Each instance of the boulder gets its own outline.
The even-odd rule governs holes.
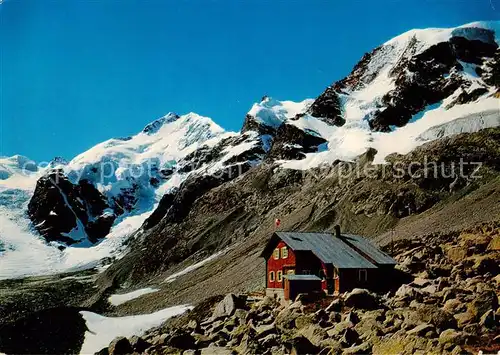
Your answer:
[[[418,325],[425,323],[433,324],[438,330],[442,329],[455,328],[456,326],[456,321],[453,315],[433,305],[421,305],[414,310],[410,310],[405,316],[404,327],[407,329],[413,328]]]
[[[445,252],[446,256],[451,262],[456,263],[463,260],[467,257],[468,247],[466,246],[455,246],[447,248]]]
[[[427,293],[431,295],[434,295],[437,291],[437,286],[435,285],[429,285],[421,289],[422,292]]]
[[[251,319],[250,311],[249,313],[247,310],[241,309],[237,309],[233,315],[235,319],[236,320],[240,323],[238,324],[244,324]]]
[[[211,336],[196,333],[192,333],[192,335],[195,340],[196,349],[197,348],[203,348],[209,346],[212,342],[214,338],[215,337]]]
[[[342,351],[342,346],[340,342],[336,340],[329,338],[324,340],[321,344],[321,352],[318,354],[327,354],[331,355],[336,354],[340,354]]]
[[[350,292],[346,295],[344,302],[347,307],[353,307],[359,309],[376,309],[379,305],[377,297],[366,289],[355,288]]]
[[[440,277],[438,282],[437,289],[438,291],[442,291],[445,287],[449,286],[449,283],[448,278],[444,277]]]
[[[271,334],[275,334],[276,332],[276,328],[274,324],[269,324],[271,325],[263,325],[255,328],[257,334],[257,338],[263,338]]]
[[[447,329],[442,332],[439,337],[439,343],[443,345],[446,349],[450,349],[457,345],[461,345],[464,344],[466,339],[467,339],[467,335],[461,331],[457,331],[453,329]]]
[[[284,346],[288,353],[297,355],[300,354],[319,354],[319,348],[311,343],[308,339],[302,336],[297,336],[285,342],[284,341]]]
[[[314,321],[318,322],[322,320],[326,320],[325,321],[329,319],[329,315],[324,309],[320,309],[314,313],[313,318]]]
[[[169,336],[170,335],[163,333],[165,334],[162,334],[153,338],[153,344],[156,344],[163,345],[166,341]]]
[[[234,352],[230,349],[224,347],[212,346],[211,347],[203,348],[199,350],[200,355],[232,355],[233,353]]]
[[[488,246],[488,250],[495,251],[500,251],[500,235],[496,235],[494,236],[493,236]]]
[[[471,312],[467,311],[465,312],[459,313],[454,315],[454,317],[457,321],[457,325],[459,328],[463,328],[467,325],[474,322],[475,318],[475,317]]]
[[[315,323],[312,317],[308,315],[299,315],[295,320],[295,328],[299,329],[299,330],[310,325]]]
[[[295,325],[295,319],[299,317],[301,315],[295,311],[295,310],[287,308],[286,308],[281,311],[280,311],[276,317],[275,324],[278,329],[283,330],[292,329]]]
[[[332,328],[328,330],[327,331],[327,335],[330,337],[338,337],[342,334],[343,334],[346,329],[355,327],[354,326],[354,324],[350,322],[346,321],[342,321],[337,324]]]
[[[108,347],[108,351],[110,355],[120,355],[129,354],[133,352],[134,350],[131,345],[128,339],[124,337],[117,337],[110,343]]]
[[[376,355],[402,354],[405,353],[405,344],[404,340],[398,337],[390,336],[381,339],[380,342],[373,344],[372,352]]]
[[[206,328],[206,332],[209,333],[215,333],[219,331],[224,328],[225,323],[221,321],[216,321],[212,323]]]
[[[301,295],[298,295],[296,300],[288,306],[289,309],[294,310],[300,311],[303,308],[303,304],[301,300],[299,299]]]
[[[332,323],[337,323],[341,321],[342,319],[342,314],[338,312],[331,312],[329,315],[329,321]]]
[[[356,312],[352,311],[348,313],[347,313],[345,317],[345,321],[349,322],[353,324],[357,324],[359,322],[359,318]]]
[[[419,287],[424,287],[430,284],[430,280],[418,277],[413,280],[412,284]]]
[[[495,315],[493,311],[494,310],[490,310],[486,312],[481,316],[479,324],[487,328],[493,328],[495,325]]]
[[[370,342],[365,342],[359,345],[350,347],[343,350],[342,354],[345,355],[362,355],[371,353],[372,346]]]
[[[442,308],[445,311],[451,313],[456,313],[456,312],[464,309],[465,307],[465,305],[459,300],[455,298],[454,298],[446,301]]]
[[[481,293],[475,297],[473,301],[469,303],[467,307],[470,312],[478,319],[482,315],[491,309],[498,309],[498,297],[494,291],[490,290]]]
[[[347,328],[344,332],[340,340],[341,344],[342,344],[346,347],[348,347],[354,344],[358,341],[359,337],[359,334],[352,328]]]
[[[277,345],[279,344],[279,340],[280,338],[278,334],[269,334],[266,336],[258,340],[260,344],[264,347],[268,348],[272,346]]]
[[[500,274],[496,275],[493,279],[493,282],[495,282],[497,287],[500,287]]]
[[[325,309],[326,312],[341,312],[342,308],[342,303],[341,299],[337,298],[338,299],[333,300],[330,305],[326,308]]]
[[[405,284],[404,284],[396,291],[395,296],[395,298],[404,300],[408,299],[415,300],[420,300],[422,299],[422,295],[421,291],[415,288]]]
[[[320,326],[311,324],[311,325],[301,329],[299,332],[302,336],[309,340],[312,344],[316,346],[320,346],[321,344],[328,336],[327,332],[322,328]]]
[[[215,308],[212,317],[213,321],[214,320],[222,318],[233,315],[237,309],[246,309],[246,298],[232,294],[227,294],[224,298]]]
[[[497,256],[493,255],[483,255],[476,258],[474,265],[472,266],[472,270],[478,274],[483,275],[487,273],[494,274],[498,274],[500,271],[500,264]]]
[[[194,349],[196,340],[192,335],[184,332],[179,331],[174,334],[168,339],[166,343],[170,346],[175,348],[187,350],[188,349]]]
[[[357,332],[359,334],[360,338],[366,341],[372,340],[378,338],[383,335],[383,328],[382,324],[378,321],[376,317],[363,317],[361,320],[354,328]]]
[[[408,335],[427,336],[431,336],[435,334],[435,329],[434,325],[426,323],[423,323],[408,331],[407,333]]]
[[[235,327],[239,325],[240,323],[239,319],[237,319],[234,315],[231,317],[227,318],[225,322],[224,321],[224,326],[223,328],[229,331],[232,331]]]
[[[261,300],[259,301],[254,304],[253,308],[255,308],[259,313],[264,311],[265,310],[272,310],[275,306],[276,308],[277,304],[276,299],[273,298],[268,296],[266,296]]]
[[[197,321],[193,319],[194,320],[190,320],[187,325],[187,328],[191,330],[196,331],[198,328],[199,330],[199,325]]]
[[[142,338],[136,335],[133,335],[129,340],[130,344],[135,352],[142,353],[148,348],[152,345],[151,344]]]
[[[467,353],[467,352],[463,350],[461,346],[457,345],[451,350],[450,355],[463,355],[461,354]]]

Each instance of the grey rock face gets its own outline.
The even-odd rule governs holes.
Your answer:
[[[104,196],[90,183],[86,180],[81,180],[78,184],[74,184],[59,170],[53,170],[38,180],[34,194],[28,205],[28,215],[38,231],[48,241],[60,241],[71,244],[77,241],[66,235],[76,229],[84,229],[77,231],[79,235],[87,236],[90,242],[95,242],[108,234],[116,216],[111,210]]]

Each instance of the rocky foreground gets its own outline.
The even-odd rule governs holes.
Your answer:
[[[393,243],[388,249],[398,262],[398,280],[394,279],[394,288],[383,294],[376,294],[364,289],[356,289],[336,297],[317,297],[301,295],[292,303],[281,303],[274,299],[256,294],[219,296],[207,299],[199,304],[191,311],[147,332],[143,337],[118,338],[98,354],[118,354],[135,353],[158,354],[391,354],[445,353],[452,354],[477,353],[480,349],[487,353],[495,353],[500,350],[500,223],[492,223],[462,232],[443,235],[432,235],[416,240],[404,240]]]

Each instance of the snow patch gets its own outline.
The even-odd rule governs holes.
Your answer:
[[[120,317],[106,317],[92,312],[84,311],[80,312],[86,323],[87,329],[82,347],[79,354],[92,354],[108,346],[111,341],[118,336],[129,337],[136,335],[141,336],[149,329],[160,325],[165,321],[170,318],[181,314],[193,308],[187,304],[168,308],[149,314]]]
[[[164,280],[164,282],[169,283],[173,282],[179,277],[189,273],[197,269],[198,269],[211,261],[217,258],[228,251],[228,249],[225,249],[225,250],[218,252],[207,258],[184,269],[178,272],[171,275]]]
[[[113,306],[117,306],[127,302],[131,300],[135,299],[147,294],[153,293],[159,291],[159,289],[151,288],[147,288],[139,289],[128,293],[120,294],[114,294],[109,297],[108,300]]]

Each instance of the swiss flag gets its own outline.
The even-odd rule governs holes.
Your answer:
[[[277,218],[276,220],[275,218],[275,223],[276,227],[279,227],[281,223],[281,220]]]

